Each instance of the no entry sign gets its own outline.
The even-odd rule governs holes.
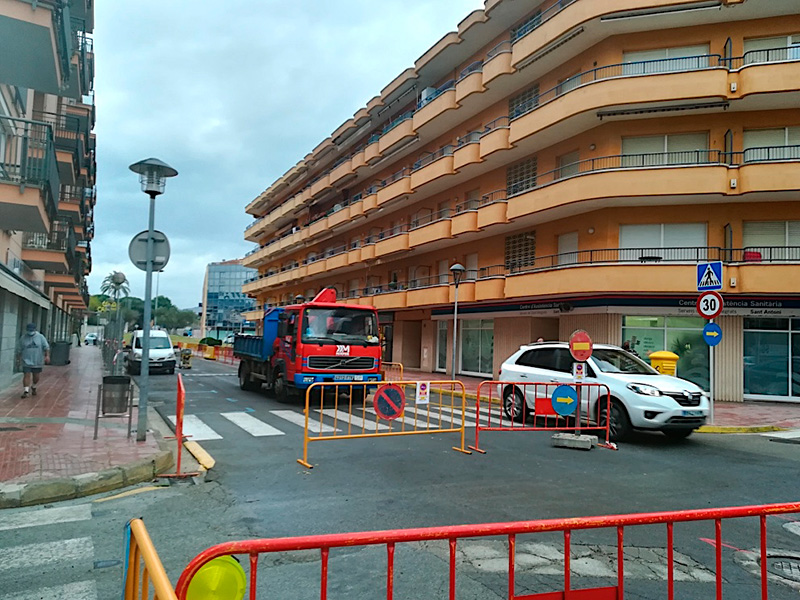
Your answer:
[[[593,343],[588,333],[583,330],[577,330],[570,336],[569,345],[570,352],[574,359],[579,362],[584,362],[591,357],[593,349]]]
[[[380,418],[387,420],[393,420],[397,418],[402,414],[405,404],[405,395],[402,388],[394,384],[388,384],[380,387],[376,392],[374,396],[373,406],[376,413]]]

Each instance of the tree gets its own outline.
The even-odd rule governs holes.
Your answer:
[[[121,296],[127,297],[129,294],[129,283],[124,273],[118,271],[114,271],[106,276],[101,284],[100,288],[101,294],[107,295],[114,299],[115,302],[119,301]]]

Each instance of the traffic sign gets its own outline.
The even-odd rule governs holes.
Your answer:
[[[584,362],[590,358],[592,354],[593,346],[592,340],[586,331],[582,330],[576,330],[571,336],[569,340],[569,346],[570,352],[574,359],[579,362]]]
[[[153,240],[153,265],[152,269],[154,272],[162,270],[167,264],[170,257],[170,245],[164,233],[154,230],[152,238]],[[148,235],[148,231],[142,231],[133,238],[129,245],[129,258],[136,267],[146,272],[147,245]]]
[[[555,389],[551,397],[551,403],[554,411],[562,416],[568,416],[576,411],[578,400],[578,395],[576,389],[568,385],[558,385]]]
[[[717,345],[721,342],[722,336],[722,331],[719,325],[715,323],[707,323],[702,330],[704,340],[707,344],[707,345],[712,347]]]
[[[379,417],[386,420],[393,420],[399,417],[403,412],[405,405],[405,395],[403,389],[394,384],[387,384],[380,387],[375,393],[373,402],[374,410]]]
[[[428,404],[430,397],[430,387],[429,382],[417,382],[416,389],[416,404]]]
[[[717,317],[722,312],[724,304],[722,296],[718,293],[714,291],[708,291],[701,294],[698,298],[696,304],[696,308],[699,315],[706,319],[712,319]]]
[[[701,263],[697,265],[697,291],[722,290],[722,271],[723,269],[721,260],[715,262]]]

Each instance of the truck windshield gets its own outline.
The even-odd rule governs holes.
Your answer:
[[[377,323],[375,315],[372,311],[344,308],[308,308],[304,313],[302,331],[302,341],[306,343],[368,345],[378,345],[379,341]]]

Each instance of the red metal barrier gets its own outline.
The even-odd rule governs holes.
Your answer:
[[[800,502],[781,504],[574,518],[365,532],[227,542],[209,548],[194,558],[180,576],[176,589],[178,600],[185,600],[188,587],[193,577],[204,564],[217,557],[236,554],[249,555],[249,600],[256,600],[258,557],[263,553],[320,550],[320,599],[326,600],[330,550],[334,548],[374,545],[385,545],[387,550],[386,598],[392,600],[394,591],[395,547],[397,543],[445,540],[449,541],[449,600],[456,599],[456,552],[458,539],[508,536],[508,584],[507,597],[511,600],[560,600],[571,597],[598,600],[622,600],[625,591],[624,538],[625,527],[666,524],[667,574],[667,599],[675,600],[674,524],[701,521],[714,521],[715,535],[715,598],[721,600],[723,588],[722,559],[722,519],[759,517],[760,545],[758,554],[760,558],[761,600],[768,599],[767,556],[767,516],[800,512]],[[515,595],[515,561],[516,535],[561,531],[563,535],[563,591]],[[616,586],[575,589],[571,588],[570,545],[572,532],[616,528]]]
[[[581,432],[587,429],[604,433],[604,447],[616,448],[609,440],[609,420],[600,413],[608,415],[611,408],[610,390],[606,385],[594,383],[568,383],[577,393],[576,406],[571,414],[562,417],[555,408],[562,400],[567,407],[572,406],[565,399],[557,398],[554,402],[553,395],[557,388],[568,384],[533,382],[482,381],[478,386],[476,402],[476,428],[475,445],[468,448],[481,453],[486,453],[479,446],[480,431],[560,431]]]

